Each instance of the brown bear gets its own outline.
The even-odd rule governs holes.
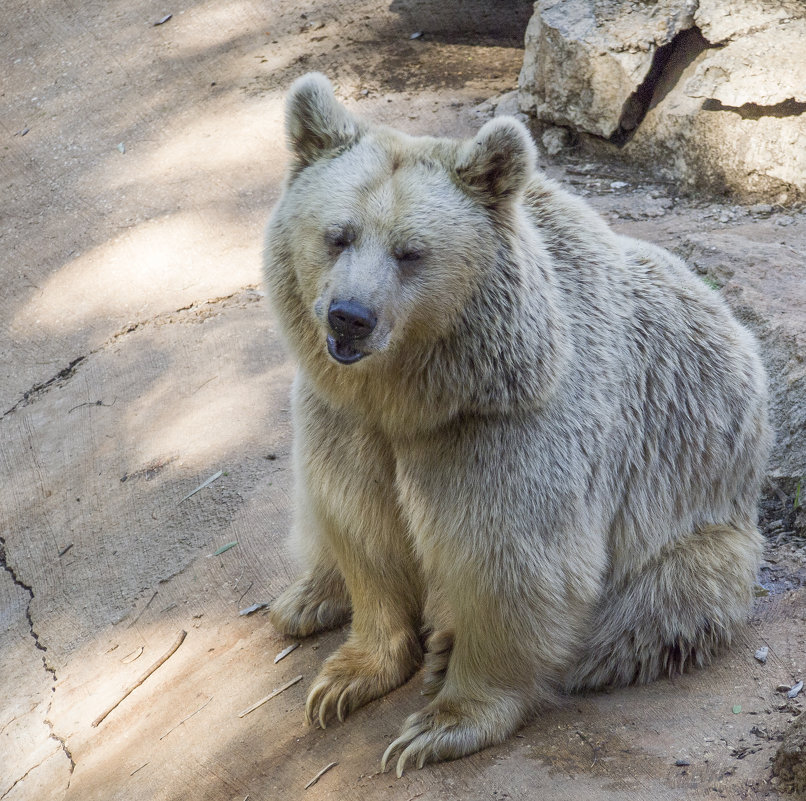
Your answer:
[[[271,605],[271,621],[282,632],[301,637],[352,619],[348,640],[325,662],[307,700],[306,717],[322,726],[404,683],[423,662],[431,703],[408,719],[382,759],[398,766],[459,757],[505,739],[533,713],[565,691],[639,682],[708,662],[747,616],[762,543],[756,525],[756,503],[769,446],[765,376],[752,336],[733,319],[722,300],[670,253],[612,232],[593,210],[535,170],[535,147],[525,127],[510,117],[489,121],[469,142],[413,136],[359,120],[340,104],[323,75],[309,74],[292,85],[286,108],[292,163],[266,236],[265,278],[277,316],[299,365],[293,389],[296,514],[293,536],[304,564],[302,576]]]

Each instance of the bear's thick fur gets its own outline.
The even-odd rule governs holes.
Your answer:
[[[293,535],[304,562],[304,574],[272,605],[271,620],[281,632],[301,637],[353,618],[348,641],[327,660],[307,699],[307,718],[322,725],[399,686],[424,662],[431,703],[410,718],[383,758],[404,765],[462,756],[506,738],[535,710],[566,690],[641,682],[708,662],[746,617],[761,547],[755,507],[770,440],[764,372],[752,337],[732,318],[722,300],[672,255],[654,246],[614,234],[590,207],[535,171],[535,148],[524,126],[510,118],[491,120],[470,142],[415,137],[358,120],[338,103],[326,78],[312,73],[293,84],[286,109],[292,161],[285,188],[268,226],[264,273],[277,315],[300,366],[293,386],[297,515]]]

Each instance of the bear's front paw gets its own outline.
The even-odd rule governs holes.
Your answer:
[[[405,638],[406,644],[394,650],[368,652],[348,642],[327,660],[308,696],[306,707],[306,721],[310,724],[315,723],[324,729],[334,714],[341,723],[349,713],[396,688],[406,681],[416,668],[420,655],[419,643],[413,638]]]
[[[301,637],[325,630],[334,628],[349,620],[351,609],[343,584],[334,580],[322,580],[318,581],[306,576],[296,581],[289,587],[270,605],[269,617],[271,622],[277,630],[286,635]]]
[[[386,771],[392,760],[396,759],[396,774],[399,779],[409,761],[421,769],[425,763],[459,758],[501,741],[514,731],[522,719],[516,708],[510,708],[507,703],[485,705],[466,702],[456,704],[437,698],[422,711],[412,715],[406,720],[401,735],[389,745],[382,758],[382,771]]]

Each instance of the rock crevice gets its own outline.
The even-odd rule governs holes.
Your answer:
[[[526,52],[520,78],[520,109],[535,116],[540,123],[571,128],[585,144],[612,148],[615,155],[656,169],[660,178],[688,186],[787,203],[806,197],[806,6],[798,0],[658,0],[654,2],[603,0],[538,0],[526,34]]]

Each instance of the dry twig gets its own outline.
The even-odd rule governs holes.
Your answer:
[[[214,474],[180,500],[177,505],[182,503],[189,498],[208,486],[223,475],[223,471],[219,470]]]
[[[211,696],[205,703],[194,712],[182,719],[164,734],[158,738],[161,740],[168,736],[171,732],[183,724],[188,720],[194,716],[203,709],[209,704],[213,697]]]
[[[148,608],[158,593],[156,589],[146,604],[138,613],[132,621],[128,624],[128,628],[131,628],[139,619],[142,615]]]
[[[591,767],[595,766],[598,760],[598,755],[600,747],[596,745],[584,734],[580,731],[577,730],[576,733],[582,740],[592,748],[593,752],[593,761]]]
[[[290,654],[294,650],[299,647],[299,643],[293,643],[281,651],[276,655],[274,659],[274,663],[276,664]]]
[[[306,784],[304,789],[308,789],[312,786],[317,783],[320,778],[328,771],[337,765],[338,763],[334,761],[326,766],[321,770]]]
[[[142,684],[163,664],[173,655],[183,642],[187,634],[186,631],[182,630],[173,644],[167,652],[142,674],[140,678],[126,689],[118,700],[110,706],[91,723],[92,727],[96,727],[130,694],[138,687]]]
[[[265,697],[261,699],[246,709],[239,713],[238,717],[242,718],[297,683],[302,680],[303,676],[302,675],[298,675]]]

